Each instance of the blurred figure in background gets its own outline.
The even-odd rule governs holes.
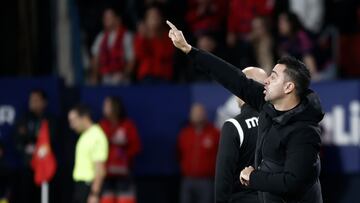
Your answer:
[[[145,83],[159,83],[168,81],[172,80],[173,76],[173,62],[174,48],[171,42],[167,38],[167,31],[164,25],[165,21],[164,20],[162,11],[159,5],[156,4],[151,6],[146,10],[145,17],[144,21],[139,23],[138,28],[138,32],[135,39],[135,50],[137,66],[137,78],[140,82]]]
[[[257,16],[269,16],[272,14],[272,10],[274,5],[274,0],[230,0],[229,11],[228,22],[227,26],[228,31],[227,42],[229,46],[233,46],[238,39],[246,39],[248,34],[251,32],[252,23],[253,19]]]
[[[73,178],[75,182],[75,186],[73,196],[73,203],[98,203],[100,199],[100,195],[104,178],[105,178],[106,170],[105,163],[108,157],[108,142],[106,136],[100,126],[93,123],[90,111],[85,105],[79,105],[72,108],[68,114],[68,118],[71,129],[80,134],[79,138],[76,145],[75,158],[75,163],[73,171]]]
[[[42,120],[46,119],[49,124],[50,137],[51,145],[54,150],[54,142],[56,131],[56,120],[50,115],[46,113],[47,104],[47,96],[45,92],[41,90],[36,89],[31,91],[28,103],[29,107],[27,112],[20,119],[17,123],[14,137],[16,144],[16,148],[20,155],[22,161],[20,174],[18,178],[20,179],[17,183],[15,194],[14,196],[15,200],[14,201],[34,203],[40,202],[40,188],[35,185],[34,178],[34,172],[31,166],[31,162],[35,149],[36,144],[38,137],[38,132],[41,125]]]
[[[229,59],[232,64],[238,67],[242,67],[247,66],[250,64],[254,64],[254,57],[252,53],[249,36],[251,32],[253,19],[257,16],[271,16],[273,9],[274,4],[274,0],[230,0],[229,7],[227,22],[227,35],[226,39],[229,50],[230,55]]]
[[[255,17],[253,21],[252,22],[252,30],[250,34],[250,40],[252,44],[252,47],[254,51],[255,61],[256,59],[257,64],[260,68],[264,69],[267,74],[270,74],[273,66],[274,66],[273,45],[273,40],[270,32],[270,23],[267,18],[263,17]]]
[[[198,38],[197,43],[197,47],[198,47],[203,50],[206,51],[213,53],[216,51],[217,46],[217,42],[214,36],[210,33],[202,33]]]
[[[317,68],[318,72],[317,76],[314,81],[319,81],[332,80],[336,79],[338,71],[338,67],[336,61],[337,57],[337,48],[338,44],[337,41],[337,37],[338,33],[337,32],[334,28],[329,26],[321,32],[318,36],[315,47],[314,52],[313,52],[317,62]]]
[[[140,141],[135,124],[127,117],[125,108],[121,100],[116,97],[110,96],[105,98],[103,108],[103,114],[104,118],[100,121],[100,125],[104,131],[108,139],[109,145],[109,155],[106,166],[107,175],[104,184],[104,192],[101,203],[122,203],[126,198],[127,202],[135,202],[135,188],[131,176],[132,165],[135,157],[140,151]]]
[[[295,57],[303,61],[306,65],[310,72],[312,79],[315,80],[317,79],[317,71],[316,62],[312,54],[313,44],[311,40],[303,28],[298,18],[295,14],[288,12],[284,12],[280,14],[278,21],[279,39],[277,50],[277,54],[281,57],[286,55],[290,55]]]
[[[200,104],[192,104],[190,115],[190,124],[181,130],[178,139],[178,151],[180,160],[181,170],[183,178],[181,186],[181,190],[180,203],[189,203],[193,202],[200,203],[208,203],[213,202],[214,186],[214,180],[216,157],[219,139],[219,132],[212,124],[208,122],[205,108]]]
[[[218,44],[218,40],[217,42],[216,35],[212,32],[203,32],[197,36],[197,47],[198,47],[203,50],[210,52],[214,54],[221,55],[222,53],[219,49]],[[193,68],[191,68],[191,74],[188,76],[191,77],[191,81],[197,82],[201,82],[212,81],[212,79],[206,75]]]
[[[130,82],[131,76],[134,66],[133,37],[131,33],[124,27],[120,16],[113,8],[108,8],[104,10],[103,17],[103,24],[104,30],[98,34],[91,49],[92,55],[92,69],[90,75],[90,83],[97,83],[99,79],[104,84],[116,85],[119,84],[126,84]]]
[[[226,8],[222,2],[222,1],[226,4],[227,0],[221,0],[223,1],[217,0],[188,0],[188,9],[186,15],[186,21],[188,25],[190,30],[195,38],[198,38],[202,33],[207,32],[220,32],[222,24],[224,22],[226,13]]]

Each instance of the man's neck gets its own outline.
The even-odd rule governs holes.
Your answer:
[[[90,121],[86,121],[88,122],[85,122],[84,127],[85,127],[85,131],[89,129],[93,124],[94,123]]]
[[[277,102],[276,102],[273,104],[275,109],[278,111],[286,111],[290,110],[294,108],[300,103],[300,99],[298,97],[291,95],[287,96],[289,97],[285,97]]]

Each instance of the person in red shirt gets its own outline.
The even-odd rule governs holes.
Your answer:
[[[163,15],[160,7],[153,5],[148,8],[145,14],[144,22],[139,23],[138,32],[135,38],[135,54],[138,65],[137,75],[137,79],[142,82],[152,83],[164,81],[170,81],[173,77],[173,62],[174,48],[172,44],[168,39],[167,29],[165,29]]]
[[[229,62],[234,65],[238,67],[245,67],[249,64],[256,64],[256,59],[254,55],[254,51],[252,46],[250,42],[251,38],[250,34],[251,34],[253,20],[258,16],[266,17],[271,16],[275,0],[230,0],[228,16],[227,21],[227,36],[226,40],[228,49],[227,52]]]
[[[197,37],[204,32],[219,32],[221,29],[222,23],[224,23],[227,9],[228,0],[188,0],[188,10],[186,14],[186,21],[189,26],[189,28],[194,36]]]
[[[192,202],[203,203],[208,203],[213,202],[214,186],[214,180],[216,157],[219,139],[219,131],[210,123],[207,120],[206,112],[204,108],[201,104],[194,104],[191,109],[190,116],[190,124],[181,130],[178,139],[178,150],[180,161],[181,171],[183,178],[181,188],[181,203],[188,203]]]
[[[103,21],[104,30],[98,34],[94,42],[91,50],[92,54],[92,72],[90,82],[96,83],[99,78],[102,83],[111,85],[122,84],[126,84],[130,82],[130,77],[134,67],[133,38],[132,34],[128,31],[122,23],[120,15],[112,8],[108,8],[104,10]]]
[[[253,19],[257,16],[270,16],[272,12],[275,0],[230,0],[228,19],[228,31],[227,42],[229,46],[234,45],[237,39],[245,38],[246,40],[248,34],[251,32],[251,27]]]
[[[104,99],[103,114],[104,118],[99,122],[105,133],[109,141],[109,156],[106,164],[107,174],[104,187],[104,194],[102,200],[103,203],[110,203],[121,202],[125,199],[131,199],[135,202],[135,193],[133,184],[131,180],[131,169],[133,161],[136,155],[138,155],[140,151],[140,141],[135,124],[127,117],[124,106],[119,98],[110,96]]]

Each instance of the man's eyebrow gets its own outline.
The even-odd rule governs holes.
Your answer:
[[[278,77],[278,73],[276,71],[272,70],[271,73],[273,73],[277,75]]]

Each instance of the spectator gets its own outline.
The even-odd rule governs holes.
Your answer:
[[[247,66],[250,64],[256,65],[256,61],[252,47],[249,39],[252,27],[252,23],[253,19],[257,16],[269,16],[272,14],[273,4],[273,0],[230,0],[229,11],[227,25],[227,35],[226,40],[228,48],[228,58],[229,62],[233,64],[238,67],[242,67]]]
[[[188,0],[188,10],[186,14],[186,20],[190,30],[196,38],[200,35],[205,32],[219,32],[221,28],[221,25],[225,18],[226,11],[224,7],[219,0]]]
[[[50,137],[51,145],[54,146],[54,142],[56,130],[56,122],[54,118],[50,115],[46,113],[47,103],[47,96],[44,91],[40,90],[32,90],[29,97],[29,111],[17,122],[16,127],[14,138],[16,143],[16,148],[20,155],[22,163],[21,164],[21,170],[19,175],[19,179],[17,189],[18,194],[13,195],[17,199],[21,202],[37,203],[40,202],[40,188],[35,185],[34,178],[34,172],[31,166],[31,162],[35,148],[38,136],[38,132],[41,123],[43,119],[47,119],[49,124]]]
[[[180,158],[181,171],[183,178],[181,188],[181,203],[188,203],[192,202],[203,203],[208,203],[213,202],[214,186],[214,180],[216,157],[219,139],[219,131],[211,124],[207,121],[205,109],[201,104],[194,104],[191,109],[190,116],[190,124],[181,130],[178,140],[178,147]]]
[[[255,59],[256,61],[258,66],[265,70],[267,74],[270,74],[271,70],[274,65],[273,46],[273,42],[272,37],[270,31],[270,24],[267,19],[268,18],[262,17],[255,17],[253,21],[252,22],[252,30],[250,34],[250,38],[254,52]]]
[[[75,132],[81,134],[76,144],[75,163],[73,173],[73,178],[75,182],[73,201],[75,203],[95,203],[99,202],[99,199],[103,181],[106,173],[105,165],[108,155],[108,142],[104,133],[100,126],[96,124],[94,124],[91,118],[90,111],[88,108],[82,105],[78,105],[70,110],[68,117],[70,126]]]
[[[203,34],[199,36],[197,42],[197,47],[206,51],[214,53],[217,47],[217,44],[215,38],[210,34]]]
[[[313,45],[309,37],[302,27],[301,23],[299,22],[298,18],[295,14],[288,12],[284,12],[280,14],[278,22],[279,35],[279,39],[277,51],[279,56],[291,55],[303,61],[306,65],[310,72],[312,79],[316,80],[317,74],[316,62],[313,56],[312,51]]]
[[[98,34],[93,45],[91,50],[93,55],[92,62],[93,70],[92,68],[91,81],[95,84],[99,77],[103,84],[109,84],[113,85],[120,84],[125,84],[129,83],[134,66],[133,39],[132,34],[123,26],[121,18],[114,9],[109,8],[104,11],[103,18],[103,24],[104,30]]]
[[[273,0],[230,0],[229,12],[228,16],[228,20],[227,24],[228,26],[227,30],[228,30],[227,42],[229,46],[235,46],[237,40],[246,40],[247,36],[251,31],[252,23],[253,19],[257,16],[267,16],[271,15],[273,7]]]
[[[103,203],[110,203],[121,202],[125,199],[131,199],[135,202],[135,194],[133,182],[131,178],[131,170],[134,159],[140,150],[140,139],[139,139],[136,127],[132,121],[127,117],[124,105],[120,99],[116,97],[108,97],[104,99],[103,114],[104,118],[100,121],[100,125],[104,131],[109,141],[109,157],[106,163],[106,167],[107,175],[105,179],[104,188]]]
[[[224,52],[220,51],[219,46],[215,37],[215,34],[211,32],[205,32],[200,34],[199,34],[197,38],[197,47],[199,47],[200,49],[216,54],[220,55]],[[203,74],[197,70],[193,68],[191,68],[191,73],[189,76],[191,79],[191,81],[198,82],[211,81],[213,80],[209,77]]]
[[[314,57],[316,58],[317,66],[318,73],[316,78],[315,79],[320,81],[330,80],[334,80],[337,76],[336,51],[337,49],[337,40],[338,34],[337,30],[330,26],[324,29],[318,36],[317,42],[314,49]]]
[[[164,20],[162,12],[159,6],[153,5],[146,10],[144,22],[139,23],[138,30],[135,41],[135,49],[136,57],[138,65],[137,75],[137,79],[145,83],[155,83],[159,82],[170,81],[173,77],[173,60],[174,50],[173,46],[167,37],[167,31],[164,25]]]

